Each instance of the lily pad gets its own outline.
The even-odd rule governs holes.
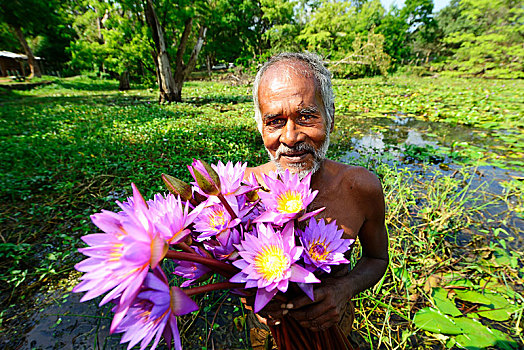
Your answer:
[[[434,288],[432,292],[432,297],[436,307],[437,307],[440,312],[454,317],[463,315],[462,314],[455,305],[453,301],[448,298],[448,293],[445,289],[441,288]]]
[[[506,334],[496,329],[490,329],[493,334],[494,334],[495,338],[495,347],[498,349],[510,350],[514,349],[518,349],[518,345],[516,341],[512,339]]]
[[[467,279],[459,279],[461,280],[452,281],[448,283],[448,285],[462,287],[474,287],[474,283]]]
[[[496,308],[504,308],[514,310],[515,306],[512,304],[505,298],[502,295],[493,293],[488,293],[483,295],[491,301],[491,305],[492,305]]]
[[[459,317],[461,318],[455,318],[453,319],[454,323],[462,329],[463,333],[488,333],[490,329],[477,320],[472,319],[464,317]]]
[[[454,323],[451,318],[441,313],[437,310],[432,308],[425,308],[418,311],[415,315],[413,321],[416,326],[424,330],[436,333],[449,334],[462,334],[462,329]]]

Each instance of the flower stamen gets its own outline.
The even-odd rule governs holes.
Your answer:
[[[282,279],[286,270],[290,268],[290,262],[288,258],[284,253],[283,249],[277,246],[272,245],[268,245],[263,247],[259,253],[254,259],[254,266],[258,273],[263,276],[266,280]]]
[[[302,194],[297,191],[287,191],[280,194],[277,198],[277,210],[282,213],[288,213],[286,214],[296,213],[300,212],[303,208],[303,201]]]

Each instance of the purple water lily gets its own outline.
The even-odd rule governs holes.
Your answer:
[[[189,280],[184,281],[179,287],[187,287],[197,280],[211,271],[212,270],[204,265],[197,263],[188,261],[180,260],[174,260],[177,264],[173,272],[174,274]],[[196,246],[191,247],[200,255],[205,257],[207,256],[200,248]]]
[[[230,229],[234,227],[240,223],[240,218],[232,219],[231,216],[225,208],[220,204],[216,204],[202,210],[199,216],[195,219],[194,230],[201,233],[196,239],[198,241],[208,240],[212,237],[216,237],[223,242],[227,242],[228,236],[229,238]]]
[[[220,240],[208,240],[203,242],[204,246],[208,251],[212,253],[215,258],[219,260],[230,260],[232,261],[238,259],[238,253],[235,247],[235,245],[240,243],[241,234],[236,228],[232,228],[226,241]],[[242,226],[239,227],[242,229]]]
[[[350,245],[356,240],[352,239],[342,239],[343,230],[338,228],[335,220],[328,224],[325,223],[324,219],[320,219],[317,224],[316,219],[311,219],[304,232],[299,233],[300,240],[304,249],[304,260],[308,269],[312,271],[320,269],[328,273],[332,272],[330,265],[349,264],[348,260],[344,258],[344,253],[348,250]]]
[[[198,193],[209,197],[207,200],[208,204],[223,204],[223,201],[227,201],[228,204],[233,211],[236,217],[242,218],[244,216],[248,213],[252,206],[250,205],[246,205],[245,194],[258,188],[261,186],[242,183],[247,163],[243,163],[238,162],[235,164],[228,162],[225,164],[219,161],[218,165],[211,165],[211,168],[215,171],[218,176],[220,185],[220,195],[208,195],[208,193],[199,187],[198,183],[192,183],[196,185],[195,189]]]
[[[247,163],[243,163],[238,162],[234,165],[230,160],[225,165],[220,161],[215,165],[211,165],[218,175],[220,179],[221,193],[225,196],[237,194],[236,192],[241,188],[241,183],[244,177],[245,170],[247,166]]]
[[[173,244],[181,242],[191,231],[187,228],[201,212],[205,205],[204,203],[200,204],[189,213],[189,202],[183,203],[180,198],[170,194],[164,196],[160,194],[156,194],[153,200],[148,201],[150,215],[157,229],[168,243]]]
[[[89,258],[75,265],[76,270],[86,273],[80,278],[81,282],[74,288],[72,292],[87,292],[80,301],[90,300],[109,291],[99,304],[102,305],[114,299],[119,298],[116,314],[110,329],[114,330],[129,308],[130,304],[135,298],[150,267],[154,269],[167,253],[167,244],[160,233],[156,230],[145,202],[135,185],[132,184],[133,192],[132,205],[122,205],[126,213],[116,213],[105,211],[91,216],[93,223],[106,233],[82,236],[82,240],[90,246],[78,250]]]
[[[256,222],[270,222],[276,225],[281,226],[293,219],[298,218],[299,222],[305,220],[321,212],[324,208],[319,209],[308,213],[304,213],[308,206],[316,196],[318,192],[317,190],[313,191],[310,190],[310,184],[311,174],[307,174],[301,182],[298,175],[292,175],[288,169],[278,175],[271,172],[269,176],[263,175],[264,181],[270,192],[259,191],[258,194],[266,208],[265,212],[253,221]]]
[[[301,257],[303,248],[295,246],[293,226],[290,222],[281,232],[275,232],[271,225],[258,224],[256,230],[257,235],[245,234],[245,240],[236,246],[242,259],[236,260],[233,265],[243,270],[231,278],[229,282],[238,283],[245,283],[245,288],[257,288],[254,311],[259,312],[273,297],[278,291],[287,292],[289,281],[305,283],[320,283],[313,273],[294,263]]]
[[[169,287],[167,279],[161,269],[155,269],[154,273],[148,273],[141,291],[137,296],[125,317],[115,330],[118,333],[124,333],[121,340],[121,343],[129,342],[128,349],[130,349],[140,342],[140,350],[145,349],[152,340],[151,350],[156,348],[162,335],[163,335],[170,349],[172,340],[174,340],[175,349],[182,349],[177,324],[176,316],[183,315],[198,310],[198,305],[190,298],[178,287]]]

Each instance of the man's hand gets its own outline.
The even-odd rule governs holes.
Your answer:
[[[271,326],[278,325],[283,317],[283,313],[284,309],[287,304],[282,304],[282,301],[271,300],[264,308],[257,313],[255,315],[259,321],[263,324]],[[240,298],[246,309],[253,311],[253,307],[255,299],[255,296],[248,296]]]
[[[345,286],[343,282],[344,278],[325,278],[322,282],[314,291],[315,300],[311,301],[307,296],[303,295],[292,300],[287,305],[281,305],[283,309],[282,315],[288,314],[300,323],[301,327],[309,328],[314,331],[320,331],[325,330],[336,324],[340,321],[349,299],[352,297],[350,289]]]

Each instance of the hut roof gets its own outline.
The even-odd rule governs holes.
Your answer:
[[[0,57],[4,57],[16,59],[22,59],[27,60],[27,56],[22,54],[19,54],[7,51],[0,51]],[[36,57],[35,55],[35,59],[39,60],[43,59],[40,57]]]

